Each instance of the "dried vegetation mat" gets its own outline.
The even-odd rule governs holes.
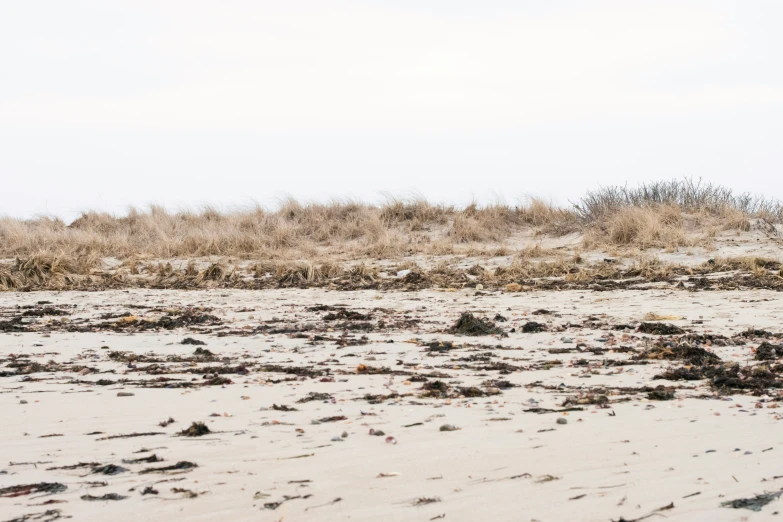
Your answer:
[[[222,288],[255,289],[320,287],[341,290],[373,289],[378,290],[462,289],[473,288],[479,291],[495,291],[516,292],[534,290],[561,290],[582,289],[605,290],[629,288],[642,289],[651,288],[650,284],[669,284],[677,288],[696,290],[704,289],[783,288],[781,263],[777,260],[756,257],[714,258],[695,266],[663,262],[656,258],[640,256],[625,264],[609,258],[588,264],[581,256],[560,257],[548,262],[515,256],[507,265],[488,267],[477,264],[466,268],[456,259],[427,268],[408,262],[397,265],[323,262],[212,262],[199,269],[194,262],[155,262],[141,267],[124,264],[112,266],[91,258],[76,258],[43,254],[0,264],[0,290],[15,291],[81,289],[88,290],[135,288],[179,289]]]

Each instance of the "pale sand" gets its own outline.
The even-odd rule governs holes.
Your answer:
[[[559,340],[565,336],[595,347],[610,328],[508,334],[508,338],[455,336],[441,332],[464,311],[506,315],[505,331],[534,319],[557,327],[595,316],[610,325],[640,320],[648,312],[686,317],[670,322],[693,330],[730,336],[750,327],[783,331],[781,294],[767,291],[697,292],[662,290],[607,292],[562,292],[476,295],[474,290],[399,293],[311,291],[137,291],[0,294],[1,321],[19,312],[12,307],[50,300],[55,306],[76,304],[70,321],[129,310],[128,304],[156,306],[205,306],[236,330],[278,317],[273,327],[313,322],[316,334],[340,337],[341,331],[324,332],[323,312],[306,312],[308,305],[341,303],[363,313],[379,306],[399,313],[374,312],[374,320],[401,321],[403,313],[420,324],[368,333],[370,344],[337,348],[333,340],[313,343],[286,334],[218,337],[184,329],[137,333],[67,333],[56,327],[47,335],[45,325],[56,317],[39,319],[41,333],[0,333],[0,372],[10,372],[8,354],[37,354],[32,361],[80,364],[115,373],[38,373],[0,377],[0,487],[41,482],[60,482],[69,488],[55,495],[0,498],[0,521],[57,508],[74,520],[286,520],[419,520],[472,521],[478,520],[603,521],[639,518],[674,503],[646,520],[715,521],[768,520],[781,506],[775,500],[759,512],[721,507],[720,502],[783,489],[783,448],[778,403],[745,395],[714,397],[706,381],[649,381],[663,367],[683,365],[676,361],[617,367],[595,364],[605,359],[628,360],[630,353],[547,353],[548,348],[577,347]],[[70,382],[156,378],[109,359],[103,347],[140,354],[191,355],[195,347],[178,344],[185,336],[204,340],[211,352],[239,361],[330,369],[335,383],[312,378],[274,384],[259,382],[295,376],[251,370],[247,375],[227,375],[235,384],[187,389],[154,389],[125,384],[98,386]],[[540,380],[544,385],[634,387],[663,384],[680,386],[673,401],[648,401],[643,393],[605,409],[592,406],[565,414],[523,412],[533,406],[555,409],[576,389],[554,390],[524,386]],[[423,373],[444,372],[446,382],[473,387],[488,379],[503,379],[519,385],[486,398],[420,399],[422,382],[405,383],[407,376],[357,375],[358,364]],[[502,346],[508,350],[462,349],[430,358],[424,347],[405,342],[414,338]],[[508,374],[466,369],[456,358],[493,351],[493,359],[523,368]],[[90,474],[91,469],[46,470],[82,462],[122,465],[129,470],[113,476]],[[752,361],[756,341],[744,345],[712,348],[725,361]],[[143,468],[166,466],[183,460],[199,464],[192,472],[173,475],[139,475]],[[194,421],[204,421],[214,433],[196,439],[173,436]],[[365,394],[415,393],[374,406],[362,398]],[[337,401],[295,402],[312,391],[331,393]],[[153,454],[166,461],[153,464],[122,464],[122,460]],[[103,436],[153,431],[164,435],[97,441]],[[86,502],[81,495],[126,494],[125,500]],[[622,340],[623,332],[614,332],[617,344],[641,348],[643,335],[628,332],[639,339]],[[396,438],[396,446],[368,433],[372,427]],[[569,365],[581,357],[594,363],[589,379],[583,367]],[[348,420],[316,425],[311,420],[343,414]],[[299,412],[270,411],[272,404],[295,406]],[[199,493],[195,499],[170,491],[176,487]],[[202,375],[179,375],[172,369],[166,376],[202,380]],[[565,364],[547,369],[540,363],[558,358]],[[539,308],[553,310],[558,316],[530,315]],[[159,491],[159,496],[139,494],[149,484]],[[157,424],[171,416],[178,422],[161,429]],[[457,432],[438,431],[446,422],[460,428]],[[263,506],[287,498],[294,497],[273,510]],[[438,498],[438,502],[415,506],[419,498]],[[159,316],[142,310],[130,310],[145,318]],[[90,487],[95,480],[109,483],[104,487]],[[117,397],[119,391],[133,392],[133,397]],[[189,363],[173,363],[170,367],[189,368]],[[346,430],[346,440],[331,441]],[[41,506],[47,500],[68,501]]]

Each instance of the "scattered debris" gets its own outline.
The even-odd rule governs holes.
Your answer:
[[[181,436],[192,437],[199,437],[211,433],[211,429],[202,422],[192,422],[191,426],[177,433],[177,435]]]
[[[326,423],[347,420],[347,417],[342,415],[338,415],[340,416],[333,416],[322,418],[317,421],[319,423]]]
[[[310,392],[307,396],[303,398],[298,400],[297,403],[304,403],[312,401],[323,401],[331,399],[332,397],[329,393]]]
[[[92,469],[92,474],[116,475],[128,471],[126,468],[112,464],[106,464],[108,465],[97,466]]]
[[[159,458],[156,454],[149,455],[151,456],[132,459],[123,459],[123,463],[130,464],[149,463],[153,463],[160,462],[164,459]]]
[[[178,472],[184,472],[189,471],[199,466],[194,463],[186,461],[180,461],[175,464],[169,466],[154,468],[149,468],[139,471],[139,474],[161,473]]]
[[[304,495],[290,496],[284,495],[282,500],[277,502],[264,503],[264,509],[275,510],[282,504],[291,500],[300,499],[306,499],[312,496],[308,494],[309,495]]]
[[[783,495],[783,490],[760,494],[750,498],[742,498],[720,503],[722,507],[727,507],[737,509],[748,509],[752,511],[759,512],[764,506]]]
[[[414,506],[419,506],[426,505],[439,502],[441,501],[440,498],[436,497],[418,497],[413,503]]]
[[[171,488],[172,493],[176,493],[181,494],[183,498],[196,498],[199,494],[189,489],[180,488],[174,487],[176,488]]]
[[[8,498],[40,493],[45,494],[53,494],[60,493],[67,490],[67,486],[60,483],[54,483],[40,482],[42,483],[29,484],[5,487],[0,489],[0,497],[4,497]]]
[[[57,509],[49,510],[44,512],[27,514],[5,521],[8,522],[29,522],[33,521],[38,522],[52,522],[63,518],[61,510]]]
[[[117,439],[132,438],[149,436],[162,435],[166,434],[163,432],[144,432],[142,433],[136,433],[116,435],[109,436],[96,439],[97,440],[108,440]]]
[[[129,497],[121,495],[116,493],[108,493],[101,496],[95,496],[88,494],[83,495],[79,498],[84,501],[116,501],[123,500]]]

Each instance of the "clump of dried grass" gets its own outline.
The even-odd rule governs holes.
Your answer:
[[[412,228],[417,228],[427,224],[445,224],[449,216],[455,213],[455,209],[451,206],[435,205],[430,203],[422,197],[418,196],[406,199],[393,196],[387,194],[387,200],[380,210],[380,217],[384,220],[391,222],[406,222],[413,223]]]
[[[346,271],[349,278],[354,281],[369,282],[375,281],[378,277],[378,272],[377,268],[361,263],[351,267],[351,268]]]
[[[634,262],[627,272],[628,275],[640,277],[643,279],[651,281],[658,281],[667,279],[673,276],[676,269],[681,269],[683,268],[670,263],[666,263],[655,257],[643,256],[639,256]]]
[[[606,216],[604,220],[599,223],[594,223],[589,229],[584,242],[586,247],[590,247],[605,244],[621,246],[633,246],[644,249],[653,247],[671,249],[688,245],[693,243],[686,234],[682,212],[678,207],[670,205],[658,205],[650,207],[632,207],[622,208]]]
[[[530,199],[525,205],[510,206],[498,203],[484,207],[480,207],[474,203],[454,215],[449,234],[457,243],[480,242],[502,242],[510,236],[514,230],[524,227],[532,227],[539,233],[550,233],[560,235],[579,230],[579,216],[571,209],[561,208],[539,199]]]
[[[566,277],[581,271],[581,269],[573,258],[568,258],[561,256],[552,261],[542,261],[536,262],[532,261],[528,258],[515,258],[509,266],[496,268],[492,277],[500,282],[504,281],[508,281],[512,282],[522,280],[545,278],[549,278]]]
[[[558,251],[554,249],[546,248],[537,243],[532,246],[527,246],[518,252],[517,253],[517,257],[524,259],[538,258],[551,257],[558,255]]]
[[[57,288],[69,285],[75,276],[88,275],[92,269],[100,264],[100,259],[93,255],[74,257],[62,254],[55,255],[46,253],[40,253],[24,258],[17,258],[12,265],[0,264],[0,288],[5,290],[20,289],[31,287],[42,287]]]
[[[0,264],[0,289],[5,290],[13,290],[21,288],[24,286],[23,278],[19,273],[14,271],[12,267],[5,264]]]
[[[733,230],[746,232],[751,230],[751,221],[747,213],[735,208],[724,208],[718,215],[719,220],[724,230]]]
[[[317,285],[329,279],[336,278],[343,274],[343,269],[339,265],[332,263],[328,263],[316,264],[312,262],[301,263],[279,264],[275,267],[275,276],[281,285],[286,286]]]
[[[234,274],[234,270],[229,268],[223,263],[216,262],[211,264],[203,270],[197,273],[195,279],[197,283],[201,283],[205,281],[222,281],[229,278]],[[189,264],[185,271],[186,275],[192,274],[193,270],[192,266]]]
[[[711,271],[716,272],[736,270],[749,272],[758,275],[765,275],[770,271],[780,271],[783,265],[777,260],[760,257],[746,256],[741,257],[717,257],[703,264],[701,268]]]

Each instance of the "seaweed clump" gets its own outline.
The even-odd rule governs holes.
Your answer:
[[[771,344],[767,342],[764,342],[757,348],[755,356],[756,360],[774,360],[780,357],[783,357],[783,345],[777,345]]]
[[[491,388],[483,389],[474,386],[470,387],[455,387],[453,388],[443,381],[437,380],[424,383],[421,389],[424,392],[419,396],[422,398],[461,398],[459,397],[470,398],[484,397],[501,394],[500,390],[496,388]]]
[[[685,334],[684,330],[674,325],[670,324],[648,322],[644,322],[639,325],[638,330],[641,333],[657,335],[674,335]]]
[[[187,429],[183,430],[178,433],[179,436],[196,437],[202,436],[211,433],[211,430],[202,422],[194,422]]]
[[[534,321],[530,321],[523,325],[522,328],[522,333],[531,333],[542,332],[547,331],[546,325]]]
[[[648,399],[653,400],[658,400],[662,401],[667,400],[672,400],[675,398],[675,394],[673,390],[665,387],[663,385],[659,385],[653,389],[648,392]]]
[[[50,483],[43,482],[39,483],[19,485],[0,488],[0,497],[6,498],[10,498],[33,494],[35,493],[52,494],[61,493],[67,489],[66,485],[59,483]]]
[[[451,341],[440,341],[436,340],[425,344],[427,346],[426,351],[431,352],[447,352],[456,348]]]
[[[643,359],[662,360],[680,360],[698,366],[720,363],[721,359],[715,354],[699,347],[693,347],[686,344],[678,345],[667,342],[650,348],[633,358],[637,360]]]
[[[448,331],[450,333],[463,335],[476,336],[499,334],[503,333],[503,330],[497,327],[491,320],[484,318],[478,318],[469,312],[463,312],[460,317]]]

